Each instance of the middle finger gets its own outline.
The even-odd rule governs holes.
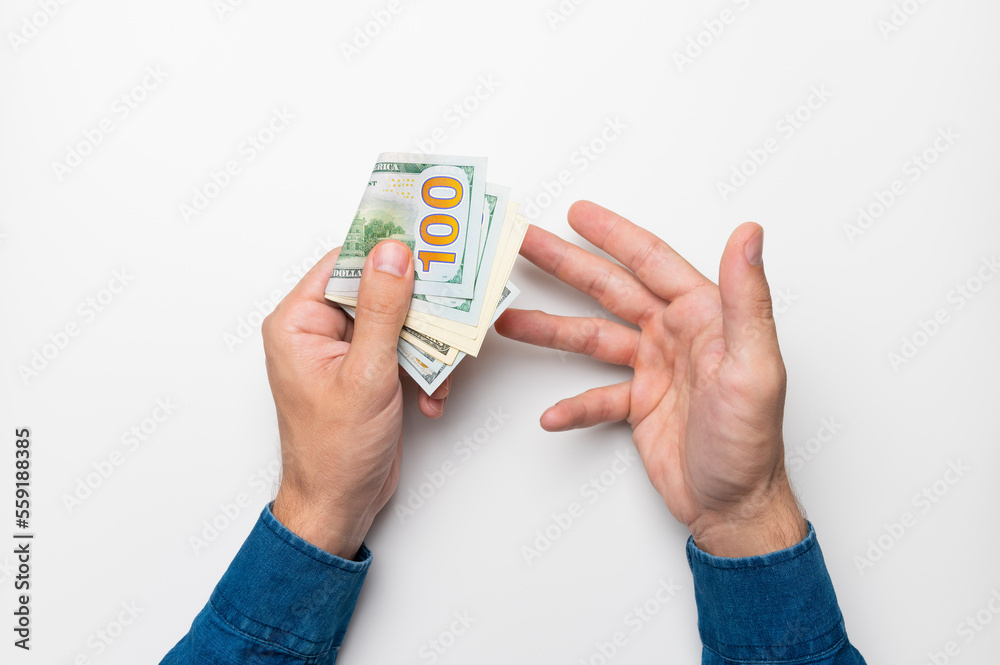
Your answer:
[[[642,326],[651,314],[665,306],[666,302],[656,296],[631,273],[619,265],[586,251],[539,227],[530,225],[520,253],[532,263],[571,286],[595,299],[599,304],[626,321]]]

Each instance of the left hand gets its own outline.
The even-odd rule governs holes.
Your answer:
[[[733,233],[722,256],[719,285],[712,283],[662,240],[618,215],[592,203],[578,201],[569,211],[569,224],[589,241],[621,262],[615,263],[571,244],[532,225],[520,252],[537,266],[588,295],[633,326],[624,325],[601,318],[561,317],[538,311],[508,310],[496,323],[499,334],[524,342],[589,355],[599,360],[633,367],[633,378],[623,383],[597,388],[559,402],[541,416],[542,427],[553,432],[627,419],[649,478],[673,515],[691,531],[699,547],[712,554],[729,557],[750,556],[783,549],[800,541],[808,532],[784,470],[782,423],[786,381],[762,259],[763,231],[757,224],[745,223]]]
[[[280,303],[264,322],[263,334],[269,381],[277,410],[282,456],[282,481],[272,509],[276,518],[305,540],[339,557],[354,559],[374,518],[395,491],[399,478],[402,448],[403,393],[395,346],[413,293],[413,257],[408,247],[396,241],[383,241],[370,253],[362,275],[355,322],[323,295],[340,251],[339,247],[325,256]],[[430,398],[420,390],[417,404],[425,417],[441,417],[451,385],[449,379]]]

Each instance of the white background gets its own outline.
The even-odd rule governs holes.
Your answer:
[[[33,646],[30,655],[13,648],[11,546],[1,546],[3,662],[71,663],[80,654],[98,663],[155,663],[185,632],[272,494],[258,473],[276,458],[278,441],[254,311],[290,288],[298,271],[342,240],[378,152],[411,150],[441,127],[436,152],[490,156],[490,180],[515,187],[515,200],[537,202],[533,222],[571,238],[564,212],[578,197],[595,200],[653,229],[713,279],[726,238],[739,223],[752,219],[766,227],[765,262],[777,298],[779,331],[790,378],[785,433],[794,483],[818,531],[852,639],[870,662],[919,663],[955,640],[960,663],[993,663],[1000,648],[1000,617],[968,643],[957,631],[998,590],[998,378],[999,279],[976,283],[982,261],[1000,253],[998,180],[1000,5],[988,0],[904,3],[915,14],[887,35],[893,1],[654,2],[589,0],[553,23],[557,2],[408,0],[366,47],[348,57],[343,49],[386,3],[245,2],[221,14],[213,0],[68,2],[46,21],[38,2],[6,0],[0,10],[0,328],[4,489],[12,487],[14,427],[33,429]],[[510,342],[493,334],[480,355],[459,367],[445,419],[430,423],[409,409],[404,470],[398,493],[368,538],[376,557],[339,662],[407,665],[463,611],[477,619],[439,663],[586,663],[617,630],[629,634],[614,663],[698,662],[700,647],[683,528],[675,524],[636,464],[592,504],[579,491],[632,445],[625,425],[559,435],[543,434],[536,418],[559,398],[625,377],[621,369]],[[512,277],[524,292],[518,305],[571,314],[595,313],[594,304],[520,260]],[[574,500],[585,513],[530,566],[521,552]],[[672,578],[682,589],[638,634],[626,626],[628,614]],[[448,459],[459,469],[404,521],[393,511]],[[724,198],[717,187],[771,137],[779,147],[736,193]],[[241,172],[188,222],[182,210],[231,159]],[[135,451],[121,437],[152,414],[158,398],[178,407]],[[295,117],[251,162],[240,146],[267,126],[276,108]],[[191,541],[243,493],[251,504],[197,553]],[[89,644],[133,600],[143,613],[100,654]],[[485,425],[492,408],[510,416],[468,460],[453,447]],[[866,230],[846,229],[898,178],[903,192]],[[78,506],[65,501],[116,450],[123,462]],[[107,117],[114,127],[67,176],[55,170]],[[582,170],[578,152],[616,118],[628,127]],[[913,502],[958,460],[972,468],[931,504]],[[123,119],[117,99],[142,84],[149,66],[165,75]],[[91,318],[87,298],[101,298],[116,269],[132,276],[127,286]],[[72,322],[80,330],[32,376],[23,371]],[[499,84],[459,124],[450,109],[475,94],[482,76]],[[13,534],[12,489],[2,490],[0,536]],[[908,511],[917,521],[895,543],[885,529]],[[674,57],[702,34],[703,52],[681,68]],[[572,183],[553,198],[538,197],[564,169]],[[934,153],[934,138],[948,127],[957,137],[944,153]],[[912,158],[929,150],[934,162],[914,180]],[[734,20],[714,37],[706,30],[725,8]],[[939,309],[948,317],[930,337],[920,328]],[[799,108],[823,87],[833,96],[813,110]],[[805,119],[791,135],[777,124],[798,111]],[[901,364],[904,337],[922,346]],[[953,290],[965,284],[979,290],[970,301]],[[811,441],[830,418],[838,431]]]

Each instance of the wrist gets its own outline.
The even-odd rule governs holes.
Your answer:
[[[722,511],[708,511],[688,526],[697,547],[706,553],[721,557],[732,558],[759,556],[789,548],[805,539],[808,534],[808,525],[796,500],[786,477],[782,474],[780,480],[732,507]]]
[[[345,511],[319,508],[317,503],[296,495],[282,485],[272,505],[272,513],[276,519],[296,535],[313,545],[335,556],[351,561],[355,560],[373,520]]]

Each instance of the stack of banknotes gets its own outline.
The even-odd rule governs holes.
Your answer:
[[[509,200],[510,189],[486,183],[486,158],[384,153],[379,156],[325,292],[326,298],[341,305],[349,315],[354,316],[361,274],[369,252],[384,238],[399,240],[413,251],[415,271],[414,293],[397,348],[399,363],[425,392],[432,394],[467,355],[477,356],[487,332],[520,291],[508,280],[527,228],[527,220],[517,214],[518,205]]]

